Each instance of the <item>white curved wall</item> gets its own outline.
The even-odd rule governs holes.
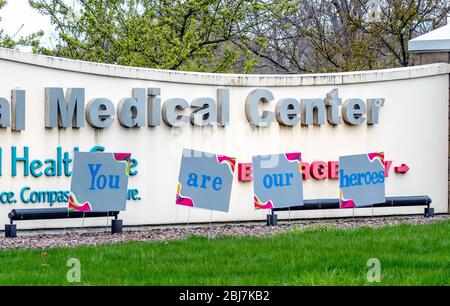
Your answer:
[[[386,196],[429,194],[437,213],[448,212],[447,196],[448,123],[448,81],[449,65],[441,64],[375,71],[332,74],[279,76],[205,74],[133,68],[83,62],[40,56],[0,48],[0,97],[10,98],[11,88],[26,89],[27,116],[25,132],[13,132],[9,129],[0,129],[1,146],[3,150],[3,174],[0,178],[2,191],[10,190],[18,193],[23,186],[28,185],[34,190],[69,189],[70,177],[11,177],[10,146],[29,146],[31,157],[37,159],[54,158],[57,145],[69,151],[76,145],[85,151],[96,145],[105,146],[108,151],[130,151],[139,162],[139,174],[130,180],[130,188],[139,188],[142,201],[130,201],[123,216],[125,225],[179,223],[187,222],[188,208],[175,205],[174,201],[182,148],[190,148],[237,157],[238,162],[250,162],[252,155],[257,154],[302,151],[304,161],[323,160],[337,160],[340,155],[384,150],[386,159],[394,161],[386,186]],[[199,97],[216,97],[216,89],[223,86],[230,89],[231,100],[230,125],[226,127],[201,128],[197,127],[170,128],[162,123],[160,127],[133,129],[122,128],[118,122],[103,130],[95,130],[88,125],[80,129],[45,129],[45,87],[85,87],[87,102],[92,98],[105,97],[117,104],[120,99],[131,96],[131,89],[135,87],[160,87],[162,102],[175,96],[190,100]],[[272,90],[276,100],[289,97],[299,98],[323,98],[332,88],[339,88],[340,98],[385,98],[385,103],[380,112],[380,123],[372,126],[364,124],[360,126],[338,125],[280,127],[275,121],[269,128],[254,128],[246,120],[244,103],[247,93],[256,88],[266,88]],[[252,184],[238,181],[236,172],[229,213],[213,212],[213,221],[261,220],[265,218],[266,211],[253,211]],[[308,181],[304,183],[305,198],[338,198],[338,180]],[[81,220],[41,221],[18,223],[20,228],[81,226]],[[324,211],[292,212],[291,217],[321,217],[352,216],[352,209]],[[49,205],[26,205],[19,202],[15,204],[0,204],[0,222],[7,223],[7,212],[12,208],[45,207]],[[420,213],[424,208],[375,208],[375,214]],[[191,209],[190,222],[209,222],[211,212],[199,209]],[[393,167],[404,161],[412,168],[406,175],[395,174]],[[85,225],[106,225],[105,219],[85,220]],[[372,209],[355,209],[355,215],[371,215]],[[269,108],[275,109],[274,101]]]

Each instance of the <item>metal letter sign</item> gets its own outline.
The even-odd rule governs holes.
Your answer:
[[[236,159],[231,157],[207,153],[199,151],[184,149],[180,168],[176,199],[176,204],[181,205],[228,212],[229,208],[230,198]]]
[[[124,211],[126,208],[126,202],[131,153],[99,153],[75,152],[69,204],[69,210],[83,211],[85,212],[94,211]]]
[[[346,208],[370,206],[374,204],[385,202],[385,183],[384,171],[385,169],[384,152],[377,153],[343,156],[339,157],[339,169],[340,203],[341,208]]]
[[[290,207],[303,205],[303,192],[301,167],[301,153],[287,153],[285,154],[253,156],[254,197],[254,203],[255,209],[264,209]]]

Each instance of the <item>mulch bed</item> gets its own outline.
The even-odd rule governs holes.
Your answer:
[[[142,242],[153,241],[165,241],[185,238],[192,235],[209,237],[232,236],[265,236],[285,231],[294,228],[308,228],[321,226],[325,226],[343,229],[354,228],[364,226],[372,227],[391,226],[397,225],[402,223],[415,224],[427,224],[444,220],[450,220],[450,215],[438,215],[433,218],[425,218],[422,216],[400,216],[378,217],[354,218],[302,220],[291,221],[289,225],[286,221],[279,221],[280,225],[275,227],[265,226],[265,222],[255,223],[227,224],[199,225],[182,226],[178,225],[160,227],[162,226],[135,228],[125,228],[123,234],[112,235],[104,229],[93,230],[67,231],[62,230],[49,234],[44,234],[37,231],[25,231],[25,234],[19,230],[17,238],[10,238],[0,237],[0,249],[26,249],[37,248],[42,249],[58,247],[73,247],[83,245],[87,245],[92,246],[130,241],[138,241]]]

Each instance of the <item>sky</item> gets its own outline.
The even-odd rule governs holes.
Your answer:
[[[23,26],[18,35],[19,36],[25,36],[31,33],[43,30],[46,34],[43,39],[44,44],[50,44],[50,35],[52,28],[49,17],[41,15],[40,13],[30,7],[27,0],[8,0],[6,6],[0,10],[0,16],[2,19],[0,23],[0,28],[4,29],[6,34],[13,35]]]

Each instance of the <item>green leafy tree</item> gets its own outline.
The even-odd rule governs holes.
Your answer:
[[[79,0],[75,9],[72,3],[62,0],[29,0],[30,5],[41,13],[50,17],[58,36],[56,46],[52,49],[40,47],[35,48],[35,52],[90,61],[157,68],[201,71],[224,72],[235,71],[236,67],[245,65],[250,71],[256,55],[247,53],[231,42],[241,40],[250,26],[254,26],[254,22],[246,20],[246,11],[252,8],[257,1],[237,0]]]
[[[42,46],[33,38],[23,42],[33,46],[34,52],[76,59],[125,65],[168,69],[215,72],[299,73],[347,71],[406,66],[410,64],[407,48],[408,40],[443,25],[450,11],[450,2],[446,0],[29,0],[30,5],[41,13],[50,17],[57,37],[52,47]],[[13,38],[3,37],[3,44],[13,47],[16,43]]]

